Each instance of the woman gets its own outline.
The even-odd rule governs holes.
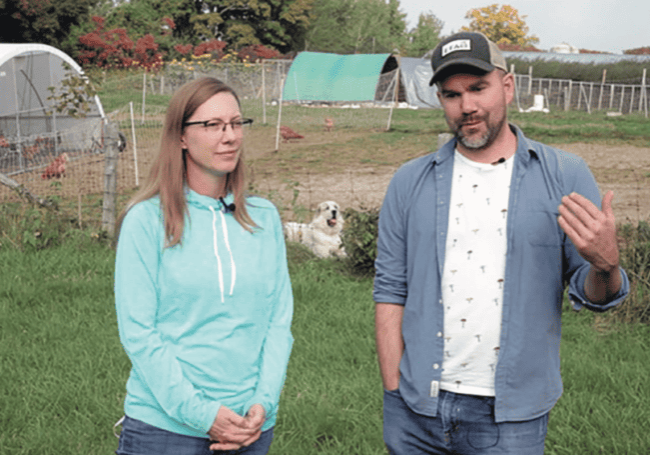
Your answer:
[[[241,117],[239,99],[231,88],[215,78],[204,78],[186,84],[172,97],[166,116],[159,154],[152,167],[148,183],[129,203],[122,219],[116,256],[115,293],[120,338],[132,364],[117,455],[152,454],[194,455],[216,453],[267,454],[293,339],[290,330],[293,306],[282,227],[278,212],[268,200],[244,195],[246,185],[242,155],[243,127],[253,121]]]

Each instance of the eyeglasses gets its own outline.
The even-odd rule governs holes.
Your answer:
[[[205,131],[213,133],[222,133],[226,131],[227,125],[230,125],[233,131],[238,132],[242,131],[243,127],[251,125],[253,123],[253,119],[245,118],[241,119],[234,120],[230,122],[225,122],[218,120],[197,121],[184,123],[183,126],[200,125],[204,127]]]

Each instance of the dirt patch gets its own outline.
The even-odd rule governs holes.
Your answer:
[[[586,161],[593,173],[599,185],[602,194],[610,190],[614,191],[615,197],[613,202],[614,212],[618,222],[646,220],[650,217],[650,148],[644,148],[629,146],[617,146],[579,143],[562,145],[558,147],[580,156]]]
[[[371,208],[380,206],[391,178],[400,165],[413,158],[428,153],[435,144],[435,137],[424,135],[405,134],[389,141],[378,131],[337,130],[330,133],[320,130],[307,131],[305,139],[289,143],[280,142],[276,152],[275,128],[256,128],[246,139],[246,159],[251,170],[253,192],[271,199],[281,210],[284,219],[306,221],[319,203],[328,200],[334,200],[344,208]],[[650,217],[650,148],[578,143],[557,146],[584,158],[593,172],[603,194],[609,190],[615,191],[614,210],[618,222],[646,220]],[[76,200],[78,195],[96,194],[100,198],[103,191],[103,154],[76,157],[68,163],[65,177],[56,181],[40,179],[41,168],[12,177],[40,197],[55,195]],[[125,152],[119,154],[118,192],[123,195],[135,186],[135,165],[130,143]],[[138,140],[138,165],[139,183],[143,183],[157,146],[158,135],[153,135],[149,140]],[[0,184],[0,201],[16,200],[15,192]]]
[[[361,151],[357,149],[339,150],[340,154],[357,157],[356,162],[345,160],[339,164],[329,162],[324,170],[320,162],[310,172],[310,166],[302,162],[291,165],[287,162],[288,158],[299,154],[301,150],[317,145],[304,143],[282,144],[280,152],[269,150],[267,142],[248,141],[248,149],[258,151],[250,155],[254,190],[260,194],[271,198],[282,209],[284,218],[295,218],[293,208],[298,207],[314,211],[317,204],[326,200],[335,200],[344,208],[377,207],[381,205],[387,187],[393,174],[405,159],[383,165],[373,161],[368,154],[377,156],[378,151]],[[561,149],[577,154],[585,160],[593,172],[602,194],[610,190],[615,191],[614,210],[618,222],[646,220],[650,217],[650,148],[579,143],[559,145]],[[423,147],[419,154],[428,153]]]

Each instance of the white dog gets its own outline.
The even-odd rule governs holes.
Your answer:
[[[284,229],[287,240],[304,244],[320,258],[325,258],[329,256],[345,257],[345,252],[341,243],[340,234],[343,228],[344,222],[339,206],[335,201],[327,201],[319,204],[312,222],[308,224],[289,222],[284,225]]]

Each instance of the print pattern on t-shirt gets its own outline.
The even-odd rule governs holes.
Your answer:
[[[443,279],[443,292],[445,345],[441,388],[457,392],[484,395],[494,395],[494,375],[498,358],[507,245],[507,212],[510,182],[514,157],[496,165],[473,162],[456,152],[455,157]]]

